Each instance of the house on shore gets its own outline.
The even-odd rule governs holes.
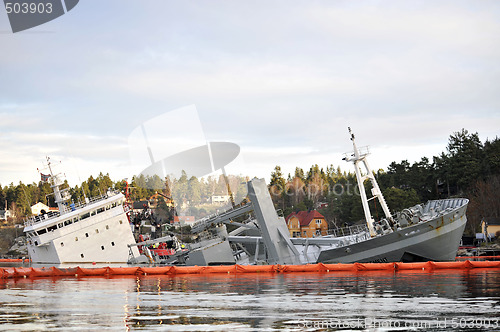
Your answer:
[[[481,226],[482,234],[487,234],[489,238],[497,237],[495,236],[499,231],[500,233],[500,218],[496,217],[489,217],[487,218],[483,218],[481,222]]]
[[[14,213],[10,210],[0,210],[0,221],[6,221],[10,218],[12,218],[14,217]]]
[[[173,224],[176,226],[186,226],[191,225],[196,221],[194,216],[174,216]]]
[[[300,237],[309,238],[327,235],[328,231],[328,225],[326,220],[324,216],[316,210],[309,211],[301,211],[292,213],[286,217],[286,221],[291,237]]]
[[[54,207],[50,207],[45,204],[39,202],[32,206],[31,207],[31,211],[33,215],[45,214],[46,213],[53,212],[57,212],[59,211],[58,208]]]

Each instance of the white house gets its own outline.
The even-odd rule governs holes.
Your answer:
[[[42,213],[43,210],[46,214],[47,213],[50,211],[58,211],[58,209],[56,208],[52,208],[40,202],[39,202],[32,206],[31,207],[31,211],[33,215],[38,215]]]
[[[6,221],[8,218],[13,217],[14,217],[13,213],[9,210],[0,210],[0,220]]]
[[[224,204],[226,203],[230,200],[230,196],[228,195],[221,195],[217,196],[212,196],[212,204]]]

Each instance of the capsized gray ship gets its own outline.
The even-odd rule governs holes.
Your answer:
[[[366,225],[334,230],[334,235],[311,238],[299,238],[291,237],[283,217],[276,212],[264,179],[252,179],[247,183],[250,202],[196,222],[192,228],[193,232],[199,233],[215,225],[216,236],[192,245],[185,263],[189,265],[241,264],[290,264],[327,263],[381,262],[454,261],[466,223],[466,208],[469,200],[462,198],[435,200],[408,208],[392,216],[386,203],[366,158],[369,153],[367,148],[357,148],[354,136],[349,129],[354,149],[343,158],[354,164],[366,221]],[[370,212],[368,202],[377,198],[385,214],[385,218],[375,221]],[[372,184],[372,198],[367,198],[363,183],[368,179]],[[234,222],[233,218],[246,214],[250,216],[245,223]],[[232,224],[240,227],[228,234],[224,224]],[[360,167],[364,165],[364,173]]]

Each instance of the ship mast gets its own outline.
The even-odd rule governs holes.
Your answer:
[[[370,234],[372,237],[377,235],[374,225],[374,220],[371,214],[368,203],[371,200],[377,198],[382,208],[387,219],[392,221],[392,217],[390,211],[377,183],[373,173],[367,161],[366,157],[369,153],[368,148],[366,147],[358,149],[355,142],[355,137],[348,126],[349,133],[351,136],[351,140],[353,144],[353,152],[345,154],[344,161],[353,162],[356,174],[358,186],[361,198],[365,216],[365,218]],[[371,192],[373,196],[368,199],[365,192],[364,183],[366,179],[370,179],[372,186]],[[364,176],[361,169],[361,163],[363,164],[366,172]]]
[[[60,189],[60,187],[63,183],[59,176],[61,174],[53,174],[52,168],[51,166],[50,157],[47,156],[47,165],[50,172],[50,177],[49,179],[51,184],[51,188],[53,189],[55,201],[58,207],[59,211],[61,215],[65,213],[67,209],[66,205],[63,203],[69,199],[67,189]]]

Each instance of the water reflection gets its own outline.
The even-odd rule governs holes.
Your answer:
[[[281,274],[224,274],[208,275],[88,277],[70,278],[0,279],[0,322],[3,330],[35,331],[100,330],[165,330],[190,331],[257,330],[262,329],[299,331],[308,326],[313,330],[337,330],[336,325],[313,325],[319,322],[357,322],[393,320],[413,322],[416,330],[443,330],[436,324],[422,327],[416,324],[456,319],[497,319],[500,315],[500,271],[491,269],[474,269],[470,270],[406,271],[375,271],[358,273],[344,272]],[[360,325],[352,326],[351,330],[376,330]],[[488,330],[484,328],[468,329],[463,330]],[[383,330],[398,330],[393,326]]]

